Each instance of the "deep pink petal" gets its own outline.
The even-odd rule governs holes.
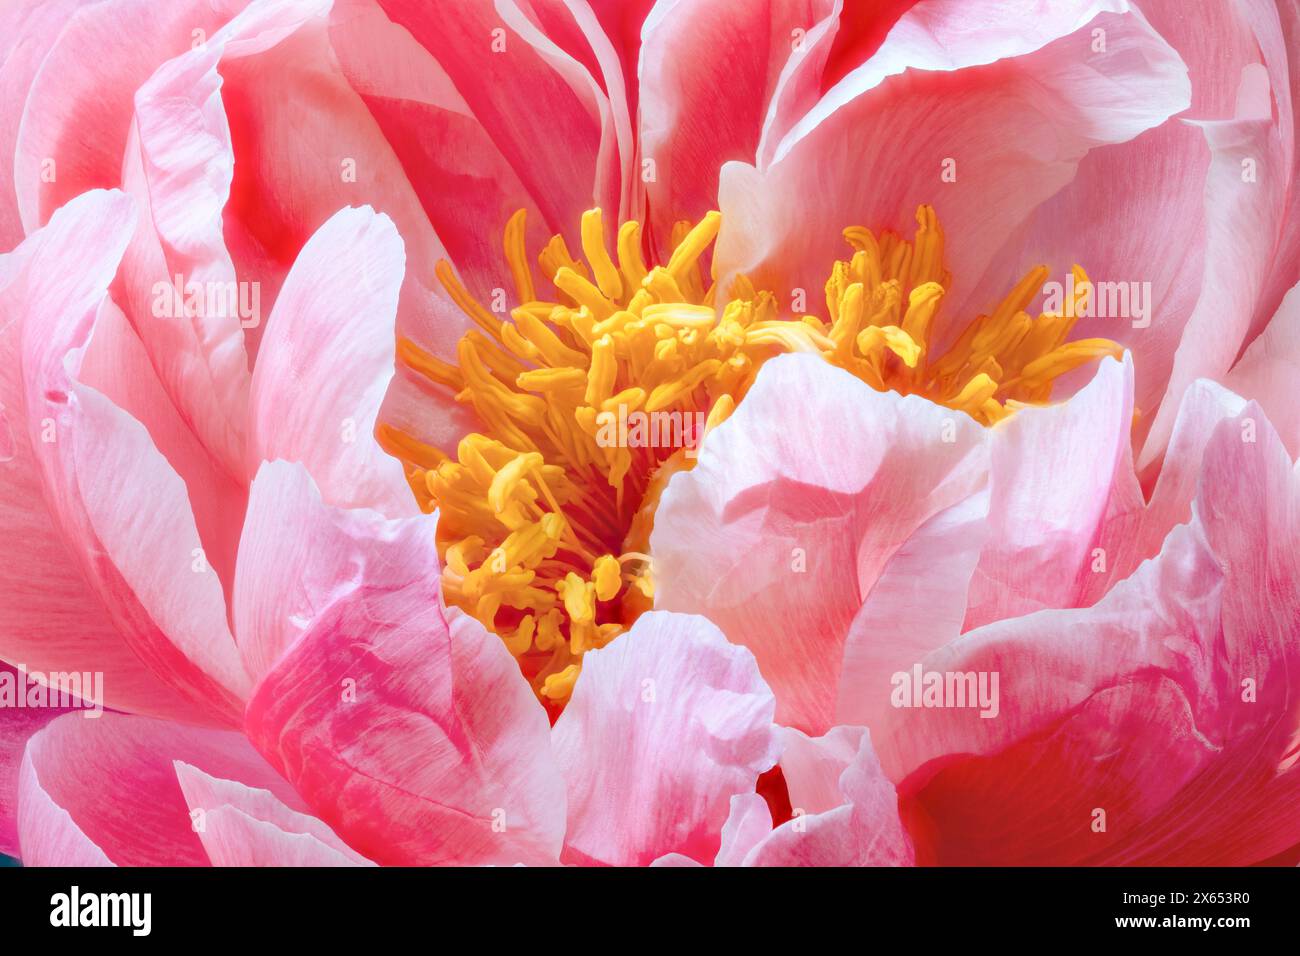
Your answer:
[[[0,709],[0,852],[14,857],[18,853],[17,830],[17,794],[21,761],[28,738],[50,721],[66,712],[68,708],[56,707],[21,707],[16,699]],[[0,681],[14,681],[15,694],[25,694],[26,685],[22,681],[21,673],[0,662]]]
[[[498,147],[542,213],[550,230],[568,236],[574,249],[580,213],[596,203],[611,213],[619,206],[617,193],[602,195],[602,183],[609,187],[612,156],[602,156],[602,143],[613,139],[603,135],[601,118],[590,87],[576,71],[567,74],[559,60],[548,61],[535,35],[523,36],[518,32],[527,22],[514,4],[502,4],[509,18],[488,4],[437,3],[414,5],[388,0],[379,3],[393,20],[408,29],[445,70],[472,113]]]
[[[717,207],[718,171],[730,160],[754,163],[772,100],[788,65],[820,50],[823,63],[829,48],[817,42],[838,23],[830,0],[686,0],[662,6],[646,21],[641,48],[641,157],[653,161],[653,176],[646,184],[654,242],[662,256],[670,252],[671,226],[680,219],[695,221]]]
[[[509,287],[509,268],[502,249],[502,233],[508,218],[522,207],[528,212],[528,249],[541,248],[551,235],[530,194],[439,63],[403,27],[392,22],[373,0],[353,0],[335,4],[330,13],[330,40],[346,79],[361,97],[405,171],[421,205],[462,281],[482,301],[489,300],[495,287]],[[453,361],[457,336],[452,320],[459,311],[453,306],[448,311],[446,331],[438,341],[423,340],[420,344]]]

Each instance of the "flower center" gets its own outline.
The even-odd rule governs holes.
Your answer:
[[[456,366],[443,362],[406,340],[397,342],[398,360],[471,406],[485,430],[463,438],[453,456],[386,425],[379,428],[380,443],[401,461],[423,510],[438,510],[445,601],[472,614],[502,638],[543,700],[558,709],[570,695],[585,652],[615,640],[652,604],[654,589],[648,544],[658,499],[672,474],[691,467],[699,441],[735,409],[766,359],[793,350],[817,353],[878,389],[918,394],[991,425],[1022,405],[1046,402],[1056,376],[1121,348],[1105,339],[1065,342],[1090,286],[1076,266],[1076,301],[1034,320],[1024,312],[1049,275],[1045,266],[1031,271],[990,315],[976,317],[943,351],[933,347],[935,321],[949,276],[943,271],[943,234],[932,209],[922,206],[914,239],[854,227],[844,231],[854,255],[835,264],[826,286],[827,322],[814,316],[781,319],[776,297],[738,276],[722,296],[703,261],[719,231],[719,213],[674,228],[672,253],[667,264],[647,266],[638,222],[622,224],[613,257],[605,243],[601,211],[591,209],[581,220],[582,262],[555,236],[538,256],[555,297],[540,299],[525,249],[523,210],[506,225],[504,246],[519,303],[505,322],[469,295],[445,261],[436,270],[442,285],[475,325],[458,343]]]

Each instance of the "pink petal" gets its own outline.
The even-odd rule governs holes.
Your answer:
[[[654,239],[662,256],[671,251],[668,241],[674,222],[684,219],[695,221],[717,206],[718,171],[727,160],[754,162],[769,111],[785,70],[820,48],[823,62],[830,45],[822,49],[816,40],[836,26],[831,0],[709,0],[688,0],[661,8],[645,23],[641,51],[641,157],[654,161],[654,177],[646,183]],[[804,31],[796,50],[795,29]]]
[[[1094,302],[1111,301],[1102,283],[1120,283],[1128,298],[1127,316],[1113,314],[1124,310],[1122,298],[1105,307],[1106,316],[1080,317],[1070,336],[1075,339],[1097,337],[1115,340],[1132,353],[1134,360],[1134,403],[1140,416],[1135,426],[1139,438],[1144,437],[1163,396],[1184,327],[1199,294],[1205,247],[1205,180],[1210,158],[1202,133],[1180,121],[1169,121],[1124,143],[1094,148],[1083,158],[1071,183],[1035,208],[988,265],[983,277],[962,301],[945,303],[954,315],[969,316],[990,311],[1029,270],[1043,263],[1052,269],[1051,281],[1063,284],[1072,265],[1081,265],[1095,285]],[[1057,396],[1062,398],[1087,382],[1086,373],[1075,372],[1059,381]],[[1180,237],[1179,255],[1171,255],[1168,236],[1175,230]]]
[[[177,760],[202,768],[211,775],[269,792],[280,802],[299,807],[302,803],[238,733],[205,730],[107,712],[95,719],[70,713],[49,724],[29,740],[21,771],[19,797],[19,840],[25,865],[88,865],[92,860],[126,866],[169,865],[206,865],[208,861],[172,763]]]
[[[1110,525],[1125,529],[1135,524],[1144,504],[1133,470],[1130,437],[1132,422],[1132,362],[1102,361],[1091,383],[1069,401],[1055,406],[1023,409],[993,430],[989,540],[972,579],[965,629],[1045,608],[1072,607],[1090,603],[1101,593],[1106,571],[1129,541]]]
[[[1228,371],[1247,338],[1263,298],[1265,285],[1273,281],[1273,254],[1281,232],[1292,167],[1284,153],[1295,144],[1282,145],[1273,117],[1279,93],[1264,65],[1252,64],[1241,71],[1236,117],[1230,120],[1195,122],[1205,137],[1211,157],[1206,183],[1206,257],[1197,304],[1186,323],[1170,376],[1167,391],[1138,460],[1141,468],[1158,459],[1170,437],[1183,393],[1196,378],[1220,378]],[[1254,178],[1246,176],[1244,163],[1253,164]]]
[[[987,477],[986,432],[971,419],[915,396],[881,393],[814,356],[789,356],[770,360],[733,416],[710,434],[692,471],[674,477],[659,505],[652,539],[658,608],[706,614],[733,641],[751,649],[778,700],[777,721],[814,734],[831,726],[845,638],[854,616],[895,552],[930,519],[980,493]]]
[[[719,849],[714,861],[715,866],[742,866],[748,853],[772,831],[772,818],[766,800],[758,793],[740,793],[732,796],[727,820],[722,829]]]
[[[753,791],[759,774],[773,766],[777,753],[772,727],[773,699],[748,650],[729,643],[718,629],[701,617],[652,612],[639,618],[628,634],[584,656],[582,672],[571,699],[553,728],[553,747],[568,788],[567,854],[574,861],[643,866],[667,853],[680,853],[700,862],[715,857],[732,794]]]
[[[1158,477],[1133,538],[1127,562],[1121,561],[1120,574],[1125,577],[1139,563],[1158,554],[1168,534],[1176,525],[1186,523],[1191,517],[1206,448],[1221,421],[1238,418],[1246,404],[1241,397],[1208,380],[1197,380],[1185,391]]]
[[[504,14],[487,4],[456,4],[454,16],[439,7],[380,0],[380,5],[393,20],[408,29],[445,70],[472,113],[512,167],[552,231],[575,240],[581,212],[597,203],[613,213],[619,202],[600,192],[601,183],[609,180],[608,156],[602,156],[602,142],[609,142],[591,89],[574,69],[564,67],[558,59],[548,60],[537,35],[521,36],[518,31],[526,22],[513,4],[503,4]]]
[[[12,512],[16,527],[57,527],[61,543],[40,530],[13,554],[24,575],[8,584],[9,599],[18,609],[29,605],[31,561],[64,562],[44,582],[56,614],[37,626],[35,636],[80,620],[88,626],[42,645],[26,645],[26,634],[6,648],[6,655],[39,670],[83,669],[88,665],[108,673],[108,703],[203,721],[232,720],[246,683],[226,623],[221,583],[205,561],[184,485],[139,423],[78,377],[81,357],[97,316],[104,314],[104,289],[115,268],[133,224],[131,201],[119,194],[89,192],[60,211],[23,256],[24,269],[6,291],[5,313],[21,332],[25,430],[21,445],[28,470],[12,469],[29,510]],[[69,563],[89,581],[121,638],[114,637],[72,579]],[[52,509],[46,518],[30,508],[42,499]],[[51,613],[44,596],[30,614]],[[82,267],[69,273],[66,263],[75,259]]]
[[[862,731],[857,749],[839,777],[840,802],[834,809],[797,816],[770,833],[745,856],[744,866],[910,866],[915,862],[913,845],[899,818],[897,797],[894,787],[884,775],[872,747],[870,735]]]
[[[20,707],[12,705],[0,707],[0,853],[13,856],[18,854],[17,831],[17,792],[21,759],[28,739],[47,723],[69,709],[58,707]],[[20,672],[0,663],[0,679],[14,681],[15,693],[26,693]]]
[[[822,737],[811,737],[790,728],[782,728],[782,751],[780,765],[788,790],[794,815],[824,813],[842,805],[845,799],[838,783],[844,771],[853,763],[861,748],[866,728],[843,725],[833,728]]]
[[[770,166],[762,169],[731,162],[721,172],[720,199],[724,226],[716,247],[719,279],[740,271],[783,296],[795,289],[820,289],[842,249],[841,229],[849,225],[899,229],[907,227],[920,203],[933,203],[947,233],[949,264],[955,278],[949,298],[956,303],[983,272],[992,254],[1032,209],[1070,181],[1082,156],[1095,145],[1128,140],[1186,106],[1187,85],[1178,56],[1137,16],[1104,15],[1095,22],[1107,31],[1107,53],[1091,54],[1088,24],[1098,10],[1126,5],[1074,2],[1050,5],[962,0],[918,4],[902,16],[876,54],[832,89],[783,140]],[[955,161],[956,181],[942,181],[945,160]],[[805,183],[814,180],[822,185],[810,193]]]
[[[296,787],[320,819],[357,851],[382,864],[554,863],[559,851],[564,823],[564,785],[551,758],[548,719],[503,643],[476,621],[442,605],[433,518],[420,516],[391,522],[376,535],[334,545],[365,556],[309,620],[290,622],[303,632],[261,680],[247,708],[246,728],[255,745]],[[299,528],[315,506],[298,482],[300,500],[282,499]],[[296,594],[284,606],[310,614],[313,584],[307,584],[302,606]],[[349,519],[334,516],[333,522],[346,529]]]
[[[192,46],[196,31],[211,37],[225,17],[204,0],[185,0],[160,6],[152,0],[111,0],[83,5],[65,22],[29,84],[15,148],[12,173],[23,229],[29,234],[47,221],[56,209],[88,189],[119,186],[131,121],[134,94],[163,60]],[[47,161],[53,161],[53,176],[48,175]]]
[[[15,248],[25,234],[19,214],[14,178],[15,146],[30,86],[44,58],[75,11],[90,0],[59,0],[53,3],[42,0],[22,0],[6,4],[0,14],[0,252]]]
[[[155,445],[184,481],[207,564],[216,572],[228,599],[233,582],[235,558],[248,489],[234,479],[207,450],[177,412],[153,368],[139,338],[121,310],[106,297],[94,322],[94,331],[84,353],[78,380],[106,396],[112,403],[144,425]]]
[[[254,679],[259,681],[327,608],[341,597],[376,588],[399,588],[409,580],[412,569],[391,559],[395,536],[402,533],[418,537],[431,521],[423,515],[394,522],[365,509],[345,510],[328,506],[303,466],[279,461],[263,463],[252,485],[248,515],[241,540],[232,612],[235,634],[245,666]]]
[[[1120,342],[1135,357],[1135,402],[1141,416],[1135,428],[1144,437],[1167,385],[1176,350],[1201,290],[1201,278],[1206,262],[1206,178],[1211,156],[1202,131],[1182,121],[1169,121],[1127,142],[1095,148],[1082,159],[1072,183],[1034,209],[991,263],[977,288],[958,307],[963,314],[989,309],[1028,269],[1047,262],[1060,282],[1072,264],[1082,264],[1094,282],[1149,283],[1145,315],[1082,317],[1074,329],[1074,338],[1105,337]],[[1142,12],[1187,65],[1190,82],[1190,107],[1184,115],[1215,119],[1233,116],[1241,68],[1258,60],[1259,45],[1239,5],[1210,4],[1193,19],[1179,0],[1155,0],[1141,5]],[[1169,236],[1174,232],[1180,237],[1178,254],[1171,254]],[[1084,381],[1076,374],[1062,383],[1071,389]]]
[[[640,91],[639,72],[643,27],[646,19],[656,0],[588,0],[590,5],[622,65],[624,89],[628,98],[627,107],[631,117],[638,116]]]
[[[894,674],[960,636],[966,616],[973,575],[988,537],[989,496],[986,492],[967,499],[927,520],[894,552],[853,619],[844,643],[835,714],[836,722],[874,727]]]
[[[459,338],[465,319],[450,305],[433,273],[436,263],[447,255],[393,149],[338,65],[330,45],[328,4],[316,0],[300,8],[303,23],[289,34],[250,46],[234,42],[220,65],[223,101],[229,122],[235,172],[225,213],[225,237],[241,277],[273,290],[311,236],[342,207],[368,203],[394,221],[405,244],[409,263],[400,300],[401,328],[424,343]]]
[[[287,806],[268,790],[252,788],[236,781],[215,778],[180,760],[175,762],[176,774],[201,843],[214,866],[345,866],[372,865],[344,843],[322,822]]]
[[[508,264],[502,252],[502,231],[509,217],[522,207],[528,211],[528,249],[542,248],[551,234],[523,184],[482,124],[477,120],[441,65],[402,27],[394,23],[370,0],[336,3],[330,13],[330,39],[344,75],[363,100],[406,173],[422,207],[464,284],[482,301],[490,299],[493,288],[508,287]],[[448,360],[454,360],[458,318],[463,329],[470,323],[448,302],[446,327],[436,341],[425,340],[420,343]]]
[[[373,507],[394,517],[419,511],[399,462],[386,454],[372,438],[378,413],[394,368],[394,323],[405,260],[402,241],[389,218],[368,208],[340,210],[307,243],[281,289],[253,376],[250,404],[252,460],[283,459],[305,463],[329,502],[348,507]]]
[[[928,860],[943,863],[1238,865],[1264,860],[1300,842],[1300,826],[1275,813],[1300,795],[1292,678],[1300,662],[1300,481],[1281,443],[1256,406],[1247,405],[1241,419],[1221,422],[1207,446],[1193,521],[1172,531],[1162,551],[1090,609],[1043,612],[983,628],[924,660],[925,671],[1001,674],[999,716],[983,720],[974,709],[899,709],[877,735],[885,767],[898,784],[910,818],[925,822]],[[1256,422],[1256,441],[1242,440],[1247,417]]]
[[[444,254],[395,158],[361,102],[332,63],[325,31],[328,4],[305,0],[297,4],[251,6],[210,39],[163,65],[136,96],[136,120],[123,176],[129,187],[154,214],[132,244],[125,271],[128,311],[180,410],[234,475],[245,477],[244,445],[250,357],[257,355],[267,316],[285,272],[315,229],[341,207],[357,200],[358,190],[399,221],[419,264],[402,295],[412,322],[426,325],[449,310],[431,297],[433,264]],[[199,288],[212,298],[223,289],[231,293],[208,303],[208,314],[165,322],[152,320],[178,278],[184,289]]]
[[[1296,382],[1300,380],[1300,285],[1288,292],[1278,311],[1262,334],[1254,341],[1223,381],[1232,391],[1259,404],[1280,434],[1292,458],[1300,456],[1300,405],[1296,401]]]

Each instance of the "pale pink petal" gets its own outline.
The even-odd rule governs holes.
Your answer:
[[[1133,538],[1126,561],[1120,561],[1119,580],[1127,576],[1137,564],[1158,554],[1166,537],[1174,527],[1190,520],[1206,447],[1220,422],[1239,417],[1246,404],[1241,397],[1208,380],[1197,380],[1185,391],[1158,477]]]
[[[1247,63],[1261,62],[1266,69],[1272,104],[1273,129],[1265,162],[1281,166],[1286,186],[1273,194],[1279,206],[1270,265],[1254,303],[1254,312],[1247,340],[1257,334],[1275,314],[1300,268],[1300,159],[1296,146],[1296,110],[1300,100],[1300,63],[1295,55],[1300,39],[1300,6],[1269,0],[1252,0],[1231,6],[1243,22],[1241,46],[1247,47]],[[1200,55],[1211,68],[1225,60],[1221,39],[1207,35],[1185,15],[1175,0],[1160,0],[1160,10],[1145,10],[1163,35],[1173,34],[1176,48],[1193,41],[1201,46]],[[1228,108],[1202,118],[1232,118],[1235,114],[1241,70],[1220,70],[1228,75],[1222,76],[1222,94]]]
[[[6,472],[17,490],[14,509],[5,513],[27,547],[12,549],[12,575],[5,588],[6,618],[22,628],[6,640],[5,657],[39,670],[104,670],[108,704],[195,720],[233,719],[244,680],[226,624],[221,582],[204,557],[184,485],[139,423],[78,377],[79,364],[96,320],[104,311],[105,291],[133,225],[132,203],[120,194],[88,193],[60,211],[21,257],[23,265],[4,292],[3,313],[21,339],[21,358],[5,367],[22,374],[22,385],[6,377],[6,406],[11,396],[22,432]],[[33,590],[30,574],[48,565],[49,575]],[[96,594],[108,614],[96,608],[90,594]]]
[[[833,728],[821,737],[810,737],[792,728],[782,728],[782,750],[780,765],[788,790],[792,809],[795,814],[820,814],[836,808],[845,802],[839,783],[842,774],[858,755],[865,731],[863,727],[843,725]]]
[[[839,723],[875,726],[878,710],[886,704],[893,674],[908,669],[927,653],[955,639],[963,630],[974,572],[988,538],[989,497],[987,492],[969,498],[927,520],[895,551],[853,619],[845,641],[834,719]]]
[[[206,730],[107,712],[93,719],[73,712],[53,721],[29,740],[22,768],[19,795],[19,843],[25,865],[85,865],[85,853],[98,852],[104,862],[130,866],[165,865],[206,865],[208,860],[172,763],[178,760],[204,769],[207,774],[273,794],[275,800],[292,808],[303,804],[238,733]]]
[[[1297,384],[1300,380],[1300,286],[1292,288],[1264,332],[1252,343],[1224,380],[1226,386],[1236,393],[1259,404],[1277,430],[1292,457],[1300,456],[1300,402],[1296,402]]]
[[[573,696],[553,727],[553,746],[568,789],[567,861],[642,866],[668,853],[680,853],[700,862],[715,857],[732,794],[753,791],[759,774],[772,766],[778,754],[772,724],[774,701],[749,651],[728,642],[721,632],[703,617],[652,612],[640,617],[627,634],[603,648],[586,653]]]
[[[1100,315],[1079,317],[1070,338],[1106,338],[1122,344],[1134,357],[1134,404],[1140,417],[1134,425],[1139,437],[1144,436],[1162,399],[1184,327],[1199,295],[1205,251],[1205,180],[1210,158],[1202,133],[1184,122],[1170,121],[1125,143],[1095,148],[1082,158],[1072,183],[1036,207],[989,264],[982,278],[963,300],[946,302],[953,315],[966,317],[991,311],[1025,274],[1042,263],[1052,270],[1050,281],[1063,287],[1073,265],[1080,265],[1095,285],[1092,299]],[[1062,399],[1087,381],[1087,371],[1080,370],[1060,379],[1056,393]],[[1179,235],[1179,255],[1170,255],[1170,233]]]
[[[112,403],[144,425],[157,448],[185,482],[207,564],[218,574],[227,599],[233,586],[235,558],[248,491],[244,483],[235,481],[221,463],[211,455],[178,413],[153,368],[141,342],[121,309],[108,297],[102,301],[77,379],[107,397]]]
[[[178,760],[175,764],[176,775],[200,841],[214,866],[344,866],[373,865],[346,845],[322,821],[287,806],[270,791],[211,776],[200,769]]]
[[[965,629],[1045,608],[1066,608],[1092,603],[1101,592],[1098,583],[1120,555],[1107,553],[1128,545],[1128,536],[1115,534],[1110,523],[1128,530],[1140,513],[1144,502],[1134,474],[1130,438],[1132,422],[1132,362],[1104,359],[1090,384],[1066,403],[1022,410],[993,429],[989,541],[972,578]]]
[[[432,519],[421,515],[393,522],[368,509],[345,510],[327,506],[313,480],[301,465],[278,462],[264,462],[252,484],[249,507],[240,546],[232,613],[236,639],[247,670],[258,681],[330,605],[344,596],[367,589],[399,587],[408,581],[414,569],[392,559],[394,540],[402,533],[417,536],[428,532]]]
[[[1292,165],[1286,154],[1295,144],[1282,144],[1273,119],[1279,95],[1265,66],[1254,63],[1241,71],[1237,108],[1234,119],[1194,122],[1204,135],[1211,155],[1206,181],[1206,253],[1198,300],[1185,326],[1164,397],[1137,462],[1142,469],[1158,459],[1170,437],[1183,393],[1197,378],[1219,379],[1228,371],[1251,330],[1267,284],[1275,281],[1272,256],[1282,230],[1286,196],[1291,187]]]
[[[165,686],[136,656],[117,632],[47,508],[37,450],[42,447],[41,438],[58,436],[46,422],[36,419],[37,442],[29,434],[21,361],[22,320],[26,311],[21,287],[5,287],[8,280],[0,275],[0,435],[5,452],[0,457],[0,537],[17,544],[0,550],[0,658],[43,671],[78,671],[89,663],[106,674],[107,698],[115,706],[154,713],[192,716],[201,712]],[[82,204],[87,217],[76,222],[61,221],[69,230],[59,239],[52,230],[36,234],[14,254],[3,258],[3,267],[23,265],[45,240],[66,247],[76,234],[79,249],[93,249],[121,226],[101,207]],[[83,254],[74,282],[106,283],[112,267],[96,254]],[[26,270],[13,270],[21,283],[28,283]],[[92,308],[93,294],[85,293],[84,308]],[[59,261],[56,255],[45,261],[47,265]]]
[[[548,863],[557,860],[564,824],[564,785],[551,755],[547,716],[500,639],[457,610],[443,607],[433,517],[392,521],[381,535],[355,543],[339,541],[367,559],[310,620],[290,622],[303,632],[259,682],[246,712],[246,730],[257,747],[296,787],[320,819],[357,851],[382,864]],[[311,612],[309,585],[302,611]],[[284,609],[299,608],[295,594]],[[310,514],[312,501],[298,502]]]
[[[1094,21],[1099,10],[1128,8],[1122,3],[1069,2],[1050,5],[996,0],[948,0],[918,4],[902,16],[874,56],[833,88],[785,138],[767,169],[729,162],[723,169],[719,195],[724,224],[716,247],[719,280],[739,271],[783,296],[797,289],[821,289],[834,259],[843,255],[842,228],[859,223],[874,229],[907,229],[919,204],[933,204],[948,236],[947,257],[954,279],[950,299],[957,303],[983,272],[991,256],[1032,209],[1070,181],[1082,156],[1094,146],[1131,139],[1186,106],[1188,88],[1183,66],[1174,53],[1138,16],[1103,13]],[[1089,22],[1107,31],[1107,51],[1093,54]]]
[[[990,720],[972,708],[900,708],[876,734],[884,764],[904,800],[906,818],[924,822],[927,862],[945,863],[1239,865],[1264,860],[1300,843],[1300,825],[1275,811],[1300,795],[1294,677],[1300,664],[1300,476],[1257,406],[1247,405],[1239,420],[1223,420],[1208,443],[1192,520],[1171,532],[1162,551],[1090,609],[1042,612],[980,629],[922,662],[926,672],[999,675],[999,708]],[[1243,440],[1242,420],[1256,419],[1255,441]]]
[[[813,734],[831,727],[844,643],[851,622],[895,552],[931,518],[981,492],[987,479],[986,430],[964,415],[917,397],[877,392],[849,374],[813,356],[785,356],[768,362],[736,413],[708,436],[693,470],[673,477],[659,505],[652,540],[658,608],[704,614],[735,642],[752,649],[778,700],[777,721]]]
[[[732,796],[727,820],[722,829],[719,849],[714,861],[715,866],[742,866],[748,853],[772,831],[772,817],[766,800],[758,793],[740,793]]]
[[[339,210],[307,243],[281,289],[253,376],[250,406],[251,460],[285,459],[304,463],[329,502],[346,507],[372,507],[394,517],[419,511],[399,461],[386,454],[372,438],[378,413],[394,368],[394,323],[405,262],[403,243],[388,217],[367,208]]]
[[[839,777],[840,803],[832,810],[798,815],[769,834],[745,856],[744,866],[911,866],[915,860],[913,844],[899,817],[897,795],[894,787],[885,776],[872,748],[870,735],[861,730],[859,744]]]

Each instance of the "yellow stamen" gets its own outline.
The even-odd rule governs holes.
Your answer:
[[[724,303],[702,261],[720,231],[719,213],[673,227],[674,249],[665,265],[647,266],[638,223],[621,224],[611,257],[599,208],[585,213],[581,223],[582,262],[555,236],[537,257],[543,277],[556,291],[555,301],[542,300],[525,249],[526,218],[522,209],[507,222],[503,251],[520,301],[506,322],[473,299],[444,262],[435,271],[453,300],[477,325],[460,341],[454,367],[402,339],[397,360],[473,407],[485,431],[462,439],[454,457],[389,427],[379,429],[382,446],[405,464],[408,479],[424,510],[439,509],[444,596],[500,635],[545,703],[562,707],[579,676],[583,654],[618,637],[653,603],[654,583],[648,548],[655,510],[671,475],[692,466],[699,441],[732,414],[767,359],[784,352],[816,353],[878,389],[919,394],[990,425],[1023,406],[1048,401],[1055,377],[1120,349],[1108,340],[1066,341],[1088,286],[1083,270],[1075,266],[1076,298],[1059,313],[1030,318],[1024,311],[1041,289],[1048,270],[1032,269],[988,316],[979,316],[941,349],[937,318],[950,277],[943,268],[944,236],[932,209],[922,206],[913,240],[856,227],[844,231],[852,256],[834,264],[826,286],[827,317],[779,315],[776,299],[742,275],[733,280]]]

